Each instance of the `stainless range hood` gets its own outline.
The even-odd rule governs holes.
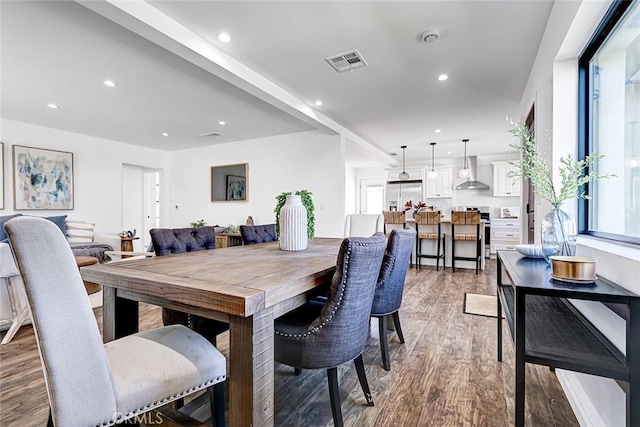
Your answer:
[[[455,187],[456,190],[488,190],[491,188],[486,184],[477,180],[477,156],[468,156],[468,166],[471,174],[469,178],[464,182]]]

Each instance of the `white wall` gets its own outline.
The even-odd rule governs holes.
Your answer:
[[[521,102],[521,113],[523,117],[527,114],[534,100],[536,104],[536,135],[542,135],[545,129],[553,129],[553,150],[552,157],[555,171],[560,157],[569,153],[575,153],[577,148],[577,58],[611,4],[610,0],[605,1],[555,2],[548,25],[525,92]],[[581,426],[605,426],[612,427],[625,425],[625,395],[613,380],[557,369],[557,375]],[[582,236],[578,238],[578,254],[598,259],[598,274],[635,292],[640,292],[637,278],[640,273],[640,250],[626,246]],[[617,346],[624,351],[625,345],[625,325],[620,318],[601,304],[577,301],[573,304]],[[575,201],[564,205],[565,210],[575,213],[576,205]],[[538,206],[538,214],[544,214],[545,210]],[[539,241],[539,225],[536,229],[536,237]]]
[[[315,208],[315,227],[317,237],[342,237],[345,213],[345,184],[344,143],[341,135],[327,135],[316,131],[297,133],[217,145],[171,153],[171,167],[175,177],[171,181],[170,222],[173,227],[186,227],[194,220],[203,219],[210,225],[226,226],[244,224],[250,214],[256,224],[274,223],[275,218],[274,207],[276,203],[275,197],[282,192],[302,190],[312,191]],[[248,162],[248,200],[244,202],[210,202],[210,166]]]
[[[18,145],[72,152],[74,163],[74,184],[75,188],[74,209],[67,211],[33,210],[20,212],[24,214],[43,216],[67,215],[73,219],[80,219],[96,223],[96,232],[103,234],[117,234],[130,224],[122,224],[123,200],[123,183],[122,164],[134,164],[166,171],[162,185],[166,188],[169,180],[169,153],[123,143],[0,118],[0,139],[4,144],[5,163],[4,168],[4,180],[5,208],[0,214],[7,215],[14,213],[13,206],[12,145]],[[163,217],[167,217],[166,203],[163,208]]]

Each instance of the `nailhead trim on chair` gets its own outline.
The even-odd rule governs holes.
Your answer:
[[[120,413],[114,414],[116,417],[95,426],[98,427],[107,427],[112,426],[119,422],[121,422],[134,417],[139,414],[141,414],[155,408],[171,402],[194,392],[226,380],[226,375],[213,379],[177,394],[170,396],[138,409],[124,414]]]

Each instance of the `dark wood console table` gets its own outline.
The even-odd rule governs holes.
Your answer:
[[[590,284],[574,284],[550,279],[550,268],[543,259],[527,258],[515,251],[497,251],[497,336],[498,360],[502,362],[502,307],[515,345],[515,426],[524,426],[525,410],[525,362],[616,379],[626,393],[626,426],[640,426],[640,302],[640,297],[611,282],[601,278]],[[567,298],[597,301],[614,305],[614,311],[626,320],[626,355],[621,352],[602,334],[570,303]],[[503,269],[511,283],[503,283]]]

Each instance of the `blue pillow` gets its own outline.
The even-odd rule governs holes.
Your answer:
[[[0,241],[4,241],[7,240],[7,236],[4,229],[4,223],[15,217],[23,215],[19,213],[17,214],[2,216],[0,216]]]
[[[44,218],[52,222],[58,226],[62,232],[65,237],[67,236],[67,232],[66,225],[65,221],[67,217],[67,215],[60,215],[62,216],[58,216],[46,217]]]

